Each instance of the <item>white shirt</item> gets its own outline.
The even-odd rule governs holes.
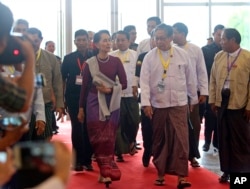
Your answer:
[[[137,55],[136,51],[129,49],[128,49],[125,51],[116,50],[111,52],[110,51],[110,55],[117,57],[119,57],[121,61],[122,62],[126,73],[127,79],[127,88],[123,90],[122,91],[122,97],[133,97],[133,92],[132,87],[134,86],[138,86],[139,82],[139,81],[138,77],[135,76],[135,72],[137,59]]]
[[[198,102],[197,91],[195,83],[193,70],[189,58],[188,54],[182,49],[173,45],[173,55],[170,61],[166,77],[163,81],[165,86],[163,92],[158,92],[158,84],[162,79],[163,72],[163,68],[158,52],[158,48],[155,48],[148,52],[144,59],[142,64],[140,77],[141,97],[141,106],[152,106],[158,108],[162,108],[187,105],[188,101],[187,96],[191,97],[190,98],[190,104],[197,104]],[[164,58],[164,54],[168,54],[170,52],[162,52]]]
[[[186,51],[190,57],[190,59],[195,75],[196,73],[195,82],[197,86],[197,91],[199,91],[201,95],[205,95],[208,96],[208,79],[206,67],[204,57],[201,48],[194,44],[190,43],[186,43],[186,45],[182,46],[178,46],[180,47]]]
[[[151,50],[150,43],[150,38],[146,39],[145,39],[140,42],[137,48],[137,57],[142,53],[147,52]]]

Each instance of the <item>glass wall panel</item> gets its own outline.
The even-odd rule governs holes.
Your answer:
[[[211,0],[212,3],[216,2],[220,2],[233,3],[246,2],[250,3],[249,2],[249,0],[237,0],[239,1],[235,0]]]
[[[222,11],[222,7],[220,6],[212,6],[212,15],[211,13],[212,19],[212,25],[213,27],[218,24],[222,24],[226,27],[230,27],[235,28],[240,32],[242,39],[241,46],[250,50],[250,29],[249,25],[250,21],[250,6],[223,6],[223,13]]]
[[[73,35],[75,31],[79,29],[91,30],[96,32],[102,29],[106,29],[110,31],[111,25],[111,16],[110,18],[111,12],[111,1],[109,0],[91,0],[87,1],[83,0],[72,0],[72,31]]]
[[[198,3],[207,2],[210,0],[164,0],[164,3],[195,3],[193,2]]]
[[[147,31],[147,22],[146,22],[149,17],[156,16],[156,1],[154,0],[118,0],[118,14],[119,30],[124,28],[124,26],[129,25],[135,25],[136,27],[137,33],[137,37],[136,42],[138,43],[142,40],[146,38],[149,38]]]
[[[44,39],[41,45],[41,49],[45,47],[45,42],[49,40],[55,41],[56,45],[56,50],[55,54],[61,55],[59,53],[59,48],[58,27],[58,20],[60,12],[60,0],[47,1],[35,0],[2,0],[1,2],[8,6],[12,11],[14,16],[14,20],[21,19],[19,18],[24,19],[28,21],[30,27],[35,27],[41,30]]]
[[[205,45],[207,41],[206,39],[210,36],[208,30],[209,32],[209,25],[208,20],[209,16],[208,11],[208,7],[206,6],[165,6],[164,9],[164,22],[167,24],[172,25],[177,22],[181,22],[187,25],[189,31],[188,33],[187,40],[201,47]]]

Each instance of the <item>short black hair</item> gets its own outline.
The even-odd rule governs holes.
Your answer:
[[[15,26],[21,24],[28,26],[26,27],[29,28],[29,22],[27,20],[23,19],[19,19],[15,21]]]
[[[224,33],[227,39],[232,39],[234,38],[236,43],[239,44],[241,43],[241,36],[239,32],[234,28],[225,28],[224,31]]]
[[[155,32],[159,30],[164,30],[165,33],[167,37],[169,37],[173,36],[173,27],[164,23],[157,25],[155,29]]]
[[[155,16],[153,17],[151,17],[147,19],[147,22],[152,21],[156,22],[156,26],[157,25],[161,24],[161,19],[159,17]]]
[[[55,45],[55,42],[50,40],[45,42],[45,47],[50,43],[54,43]]]
[[[121,30],[120,30],[116,32],[116,36],[118,34],[125,35],[128,40],[130,39],[130,36],[128,32]]]
[[[42,32],[37,28],[32,27],[34,28],[29,28],[27,31],[27,33],[32,34],[37,34],[40,39],[43,39]]]
[[[132,30],[136,30],[136,27],[133,25],[128,25],[124,27],[123,31],[127,32],[128,33]]]
[[[188,32],[188,28],[184,23],[178,22],[174,24],[173,27],[174,28],[176,28],[178,32],[184,33],[185,36],[187,36]]]
[[[6,6],[0,2],[0,39],[1,39],[5,36],[11,35],[10,34],[10,32],[14,21],[12,12],[9,8],[9,7]]]
[[[83,29],[80,29],[75,32],[75,36],[74,36],[76,40],[76,37],[85,35],[85,37],[86,35],[88,39],[89,37],[88,32],[87,31]]]
[[[214,32],[217,32],[219,30],[223,30],[225,27],[223,25],[219,24],[214,27]]]

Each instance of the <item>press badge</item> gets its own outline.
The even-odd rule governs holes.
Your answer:
[[[78,85],[82,85],[82,76],[81,75],[77,75],[76,77],[76,81],[75,84]]]
[[[162,93],[163,91],[164,93],[165,85],[163,80],[162,80],[158,82],[158,87],[157,85],[158,89],[158,92]]]

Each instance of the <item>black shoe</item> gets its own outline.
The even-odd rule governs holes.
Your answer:
[[[143,165],[144,167],[148,167],[149,165],[151,154],[152,153],[147,152],[144,150],[142,158]]]
[[[75,164],[74,171],[79,172],[83,171],[84,169],[82,165],[78,164],[76,166]]]
[[[224,174],[219,178],[219,182],[221,183],[225,183],[229,182],[230,178],[230,175],[226,173],[222,173]]]
[[[123,155],[118,155],[116,161],[119,162],[124,162],[124,160],[122,156]]]
[[[84,165],[83,168],[87,171],[93,171],[93,166],[90,164],[86,165]]]
[[[202,148],[204,149],[202,150],[206,152],[209,151],[210,145],[210,144],[205,143]]]

